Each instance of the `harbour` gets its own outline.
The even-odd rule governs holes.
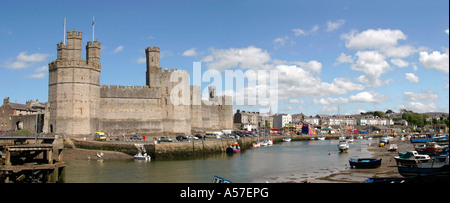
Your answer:
[[[313,182],[317,178],[324,177],[349,167],[348,159],[353,156],[368,157],[373,153],[367,150],[371,147],[377,147],[378,139],[368,140],[363,139],[355,141],[347,153],[340,153],[336,146],[339,140],[312,140],[285,142],[280,142],[271,146],[262,147],[254,149],[248,149],[236,154],[217,153],[200,157],[166,160],[157,160],[149,162],[138,161],[130,159],[124,160],[102,160],[98,159],[84,160],[67,160],[66,182],[116,182],[125,183],[132,182],[161,183],[210,183],[216,174],[238,183]]]

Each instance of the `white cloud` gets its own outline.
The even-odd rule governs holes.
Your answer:
[[[405,45],[401,46],[386,46],[382,47],[379,49],[386,57],[403,58],[410,56],[412,54],[417,52],[419,50],[414,47],[410,45]]]
[[[327,22],[327,27],[326,32],[330,32],[339,28],[344,25],[345,22],[346,21],[341,19],[334,22],[330,21]]]
[[[397,109],[405,109],[410,110],[416,112],[422,113],[427,112],[435,112],[439,110],[439,107],[433,103],[426,104],[419,102],[409,102],[411,103],[406,103],[397,106]]]
[[[380,103],[388,100],[389,98],[386,96],[376,92],[372,91],[363,91],[365,92],[361,92],[355,95],[350,96],[350,101],[354,102],[358,102],[375,103]]]
[[[379,79],[381,75],[386,73],[391,69],[389,65],[385,59],[387,58],[376,51],[359,51],[355,54],[358,58],[356,63],[351,65],[351,69],[360,71],[366,74],[358,77],[358,81],[373,86],[378,87],[386,84],[390,81],[383,81]]]
[[[35,74],[31,74],[24,77],[29,78],[34,78],[38,79],[43,78],[45,77],[45,73],[37,73]]]
[[[276,38],[273,42],[275,46],[275,49],[282,47],[285,45],[288,39],[288,37],[286,36],[284,37],[280,37]]]
[[[124,46],[120,45],[114,49],[113,52],[113,53],[117,53],[122,51],[124,48]]]
[[[401,59],[395,58],[396,59],[391,59],[390,62],[398,67],[402,68],[410,66],[409,65],[409,63]]]
[[[263,68],[265,63],[269,62],[271,60],[270,56],[268,52],[254,46],[250,46],[246,48],[238,48],[220,49],[216,50],[214,48],[209,55],[205,56],[202,60],[208,68],[216,70],[221,71],[232,68],[251,69],[257,70]]]
[[[407,36],[400,30],[380,29],[376,30],[370,29],[357,34],[355,30],[349,33],[341,35],[342,38],[347,40],[346,47],[353,49],[361,49],[359,50],[368,49],[377,49],[385,47],[395,47],[398,40],[406,40]]]
[[[290,98],[289,103],[296,104],[302,104],[305,102],[303,100],[295,99],[291,99]]]
[[[446,52],[447,53],[441,53],[438,51],[433,51],[430,55],[429,53],[424,51],[420,53],[419,61],[425,68],[429,68],[439,70],[437,71],[443,72],[448,74],[449,72],[449,55],[448,48]]]
[[[344,63],[353,63],[353,57],[350,55],[346,55],[345,53],[341,53],[341,55],[337,58],[335,63],[333,64],[336,65]]]
[[[412,83],[418,83],[419,81],[419,77],[417,76],[413,73],[405,73],[405,79],[406,79]]]
[[[445,32],[447,34],[449,34],[449,29],[446,29]]]
[[[422,93],[404,92],[404,94],[405,100],[410,101],[429,101],[431,102],[436,100],[440,98],[439,97],[438,94],[430,90],[423,90]]]
[[[136,61],[138,64],[141,64],[146,62],[146,58],[144,57],[138,57]]]
[[[314,99],[313,102],[316,104],[324,105],[337,104],[346,104],[350,102],[350,100],[346,98],[338,97],[340,98],[334,98],[328,97],[326,98],[322,98],[319,100]]]
[[[322,113],[325,113],[329,114],[335,112],[339,111],[338,110],[338,108],[334,106],[331,107],[327,106],[323,106],[321,110]]]
[[[311,34],[315,32],[319,29],[319,26],[318,25],[314,25],[311,29],[306,31],[302,29],[298,28],[293,29],[292,31],[294,32],[294,36],[303,36]]]
[[[13,62],[6,62],[5,65],[6,68],[15,69],[23,69],[28,68],[32,66],[36,63],[45,61],[50,55],[48,54],[44,54],[38,53],[27,55],[27,52],[20,52],[16,58],[17,60]]]
[[[196,52],[196,48],[192,48],[183,52],[182,56],[195,56],[193,57],[197,56],[198,53]]]

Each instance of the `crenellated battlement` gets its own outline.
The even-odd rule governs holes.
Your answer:
[[[150,46],[146,48],[145,51],[148,52],[160,52],[160,48],[155,46],[153,47]]]
[[[101,43],[96,40],[93,41],[95,42],[89,41],[87,44],[87,46],[90,47],[96,47],[101,48]]]
[[[83,69],[83,68],[87,69],[91,69],[99,71],[101,70],[101,65],[99,64],[87,64],[86,60],[57,60],[53,61],[48,64],[49,68],[49,71],[52,71],[53,69],[60,68],[74,68],[74,67]]]
[[[82,37],[82,31],[78,31],[74,30],[72,32],[68,30],[67,33],[67,39],[73,38],[77,38],[81,39]]]
[[[100,97],[103,98],[125,98],[146,99],[157,99],[161,98],[160,93],[160,88],[151,87],[147,86],[134,85],[102,85],[100,91]]]

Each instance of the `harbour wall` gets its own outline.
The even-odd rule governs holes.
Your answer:
[[[234,141],[238,143],[243,151],[250,149],[253,143],[265,138],[257,137],[243,137],[237,140],[235,139],[205,140],[202,139],[190,141],[192,142],[184,141],[180,142],[176,141],[169,143],[160,143],[156,144],[150,141],[144,144],[143,141],[136,141],[127,143],[125,142],[107,141],[103,142],[99,141],[91,141],[74,139],[72,141],[75,147],[84,149],[116,151],[131,155],[135,155],[138,149],[134,144],[139,144],[143,145],[147,152],[153,159],[162,160],[193,157],[225,152],[227,147],[231,145]],[[319,137],[316,135],[293,135],[291,137],[292,141],[303,141],[308,140],[312,137]],[[272,140],[274,144],[281,142],[284,136],[267,136]],[[327,135],[325,139],[339,139],[339,135]],[[380,137],[383,135],[372,135],[372,137]],[[358,135],[354,135],[355,139]]]

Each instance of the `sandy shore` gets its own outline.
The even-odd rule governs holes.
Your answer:
[[[350,168],[342,170],[336,173],[332,173],[332,174],[325,177],[321,177],[310,181],[310,182],[315,183],[363,183],[367,178],[372,177],[402,177],[398,172],[395,161],[394,156],[398,156],[398,152],[389,152],[386,147],[380,147],[377,145],[375,145],[367,150],[374,152],[373,158],[382,158],[382,162],[380,168],[370,169],[360,169]],[[414,146],[409,140],[401,141],[396,138],[396,139],[390,141],[390,144],[397,144],[398,148],[398,151],[410,151],[414,150]]]
[[[75,149],[64,148],[63,151],[63,159],[64,161],[77,160],[96,160],[100,158],[96,155],[102,153],[103,153],[103,155],[102,159],[104,160],[108,160],[129,159],[133,159],[134,157],[127,154],[121,152],[109,151],[94,150],[80,149],[79,148]]]

